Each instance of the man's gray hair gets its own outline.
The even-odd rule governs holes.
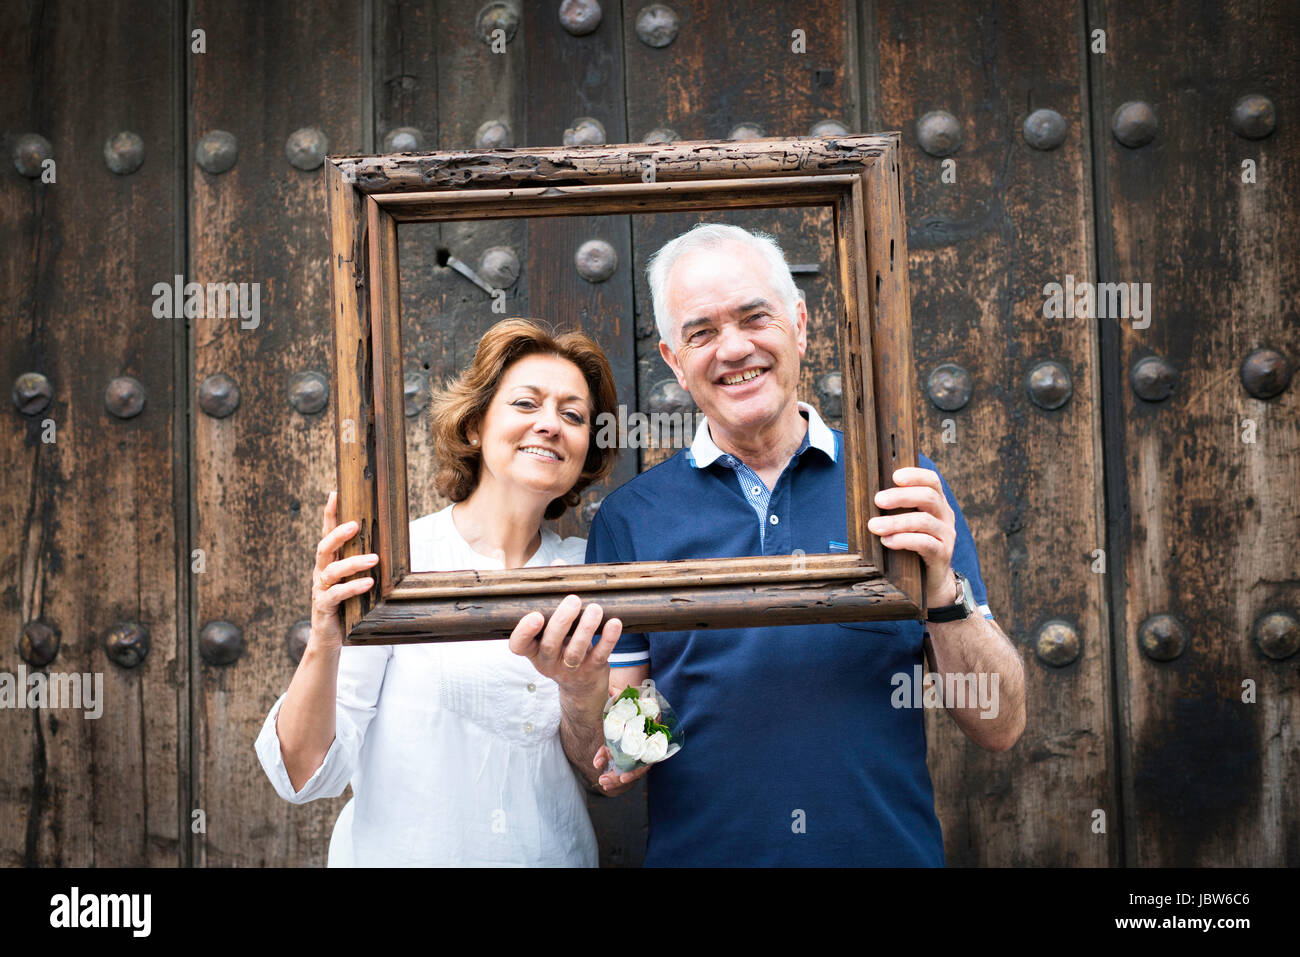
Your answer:
[[[781,300],[787,315],[793,319],[797,302],[801,297],[780,246],[771,235],[761,232],[752,232],[737,226],[717,223],[701,223],[667,243],[651,256],[646,269],[655,320],[661,340],[673,348],[673,318],[668,311],[666,281],[673,266],[681,256],[690,250],[715,247],[730,242],[744,243],[759,252],[768,266],[768,279]]]

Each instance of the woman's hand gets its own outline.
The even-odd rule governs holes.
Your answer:
[[[338,553],[345,542],[357,534],[360,526],[354,520],[338,526],[337,503],[337,492],[332,490],[323,510],[322,538],[317,547],[312,579],[311,630],[307,644],[333,648],[341,647],[344,638],[337,608],[346,599],[368,592],[374,585],[374,578],[364,577],[350,581],[342,581],[349,576],[373,567],[378,561],[377,554],[363,554],[339,560]]]
[[[614,796],[626,790],[637,780],[645,775],[652,765],[645,765],[630,772],[620,773],[612,760],[612,755],[607,745],[603,745],[597,752],[593,761],[593,766],[600,774],[597,782],[607,796]]]

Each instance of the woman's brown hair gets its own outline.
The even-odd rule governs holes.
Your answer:
[[[595,429],[602,414],[615,415],[617,398],[612,371],[600,345],[580,331],[560,333],[534,319],[514,318],[495,323],[480,340],[472,365],[450,381],[432,400],[432,427],[439,463],[434,484],[440,494],[457,503],[467,499],[479,482],[480,448],[468,444],[467,428],[481,423],[507,369],[518,360],[531,355],[553,355],[571,362],[581,371],[591,395],[592,407],[588,424],[590,435],[584,466],[573,488],[548,504],[543,517],[556,519],[568,508],[577,506],[583,490],[607,477],[613,467],[618,451],[616,447],[598,448]]]

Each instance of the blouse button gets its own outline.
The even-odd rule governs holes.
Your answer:
[[[524,723],[523,729],[526,734],[530,734],[534,731],[534,727],[532,723]]]
[[[536,692],[536,685],[531,682],[527,684],[527,690],[530,692]]]

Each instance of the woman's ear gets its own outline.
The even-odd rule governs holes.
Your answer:
[[[476,447],[479,445],[480,435],[476,422],[467,426],[466,431],[466,437],[470,445]]]

